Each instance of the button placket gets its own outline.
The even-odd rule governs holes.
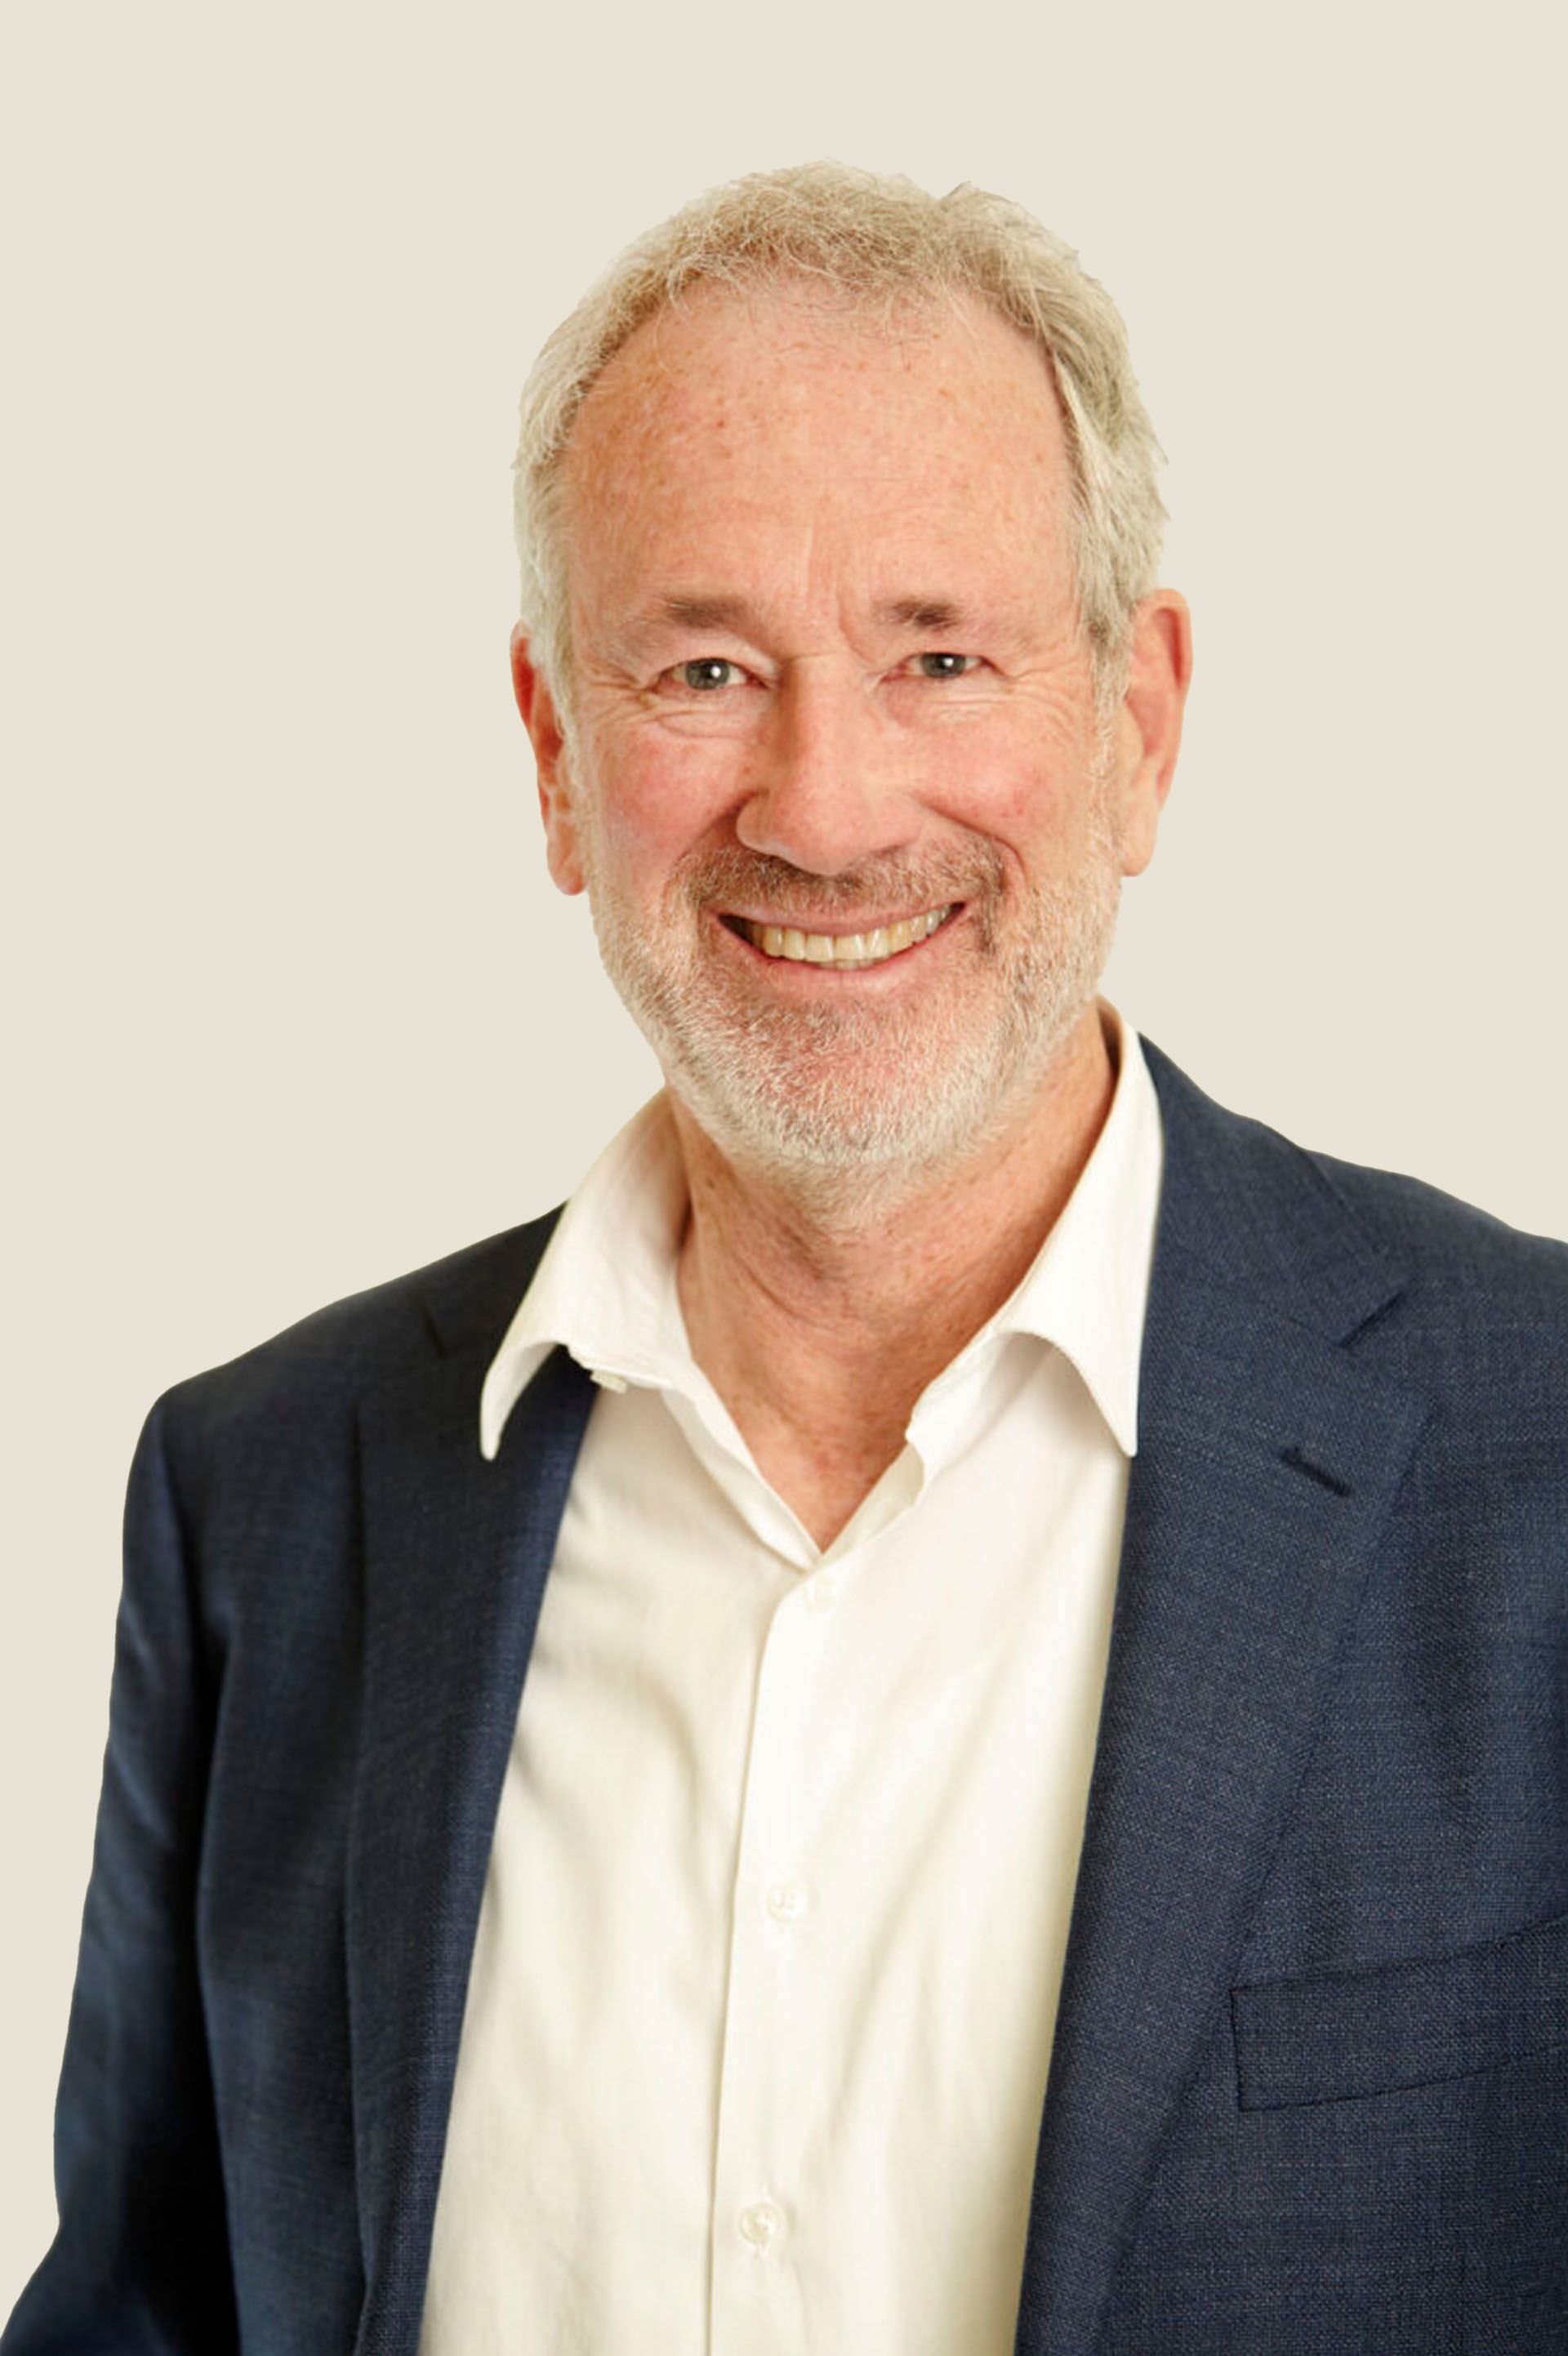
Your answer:
[[[798,1881],[789,1879],[774,1883],[768,1890],[765,1902],[768,1914],[777,1924],[785,1925],[792,1923],[805,1912],[808,1902],[807,1892]]]
[[[783,2218],[776,2204],[767,2199],[748,2204],[740,2213],[738,2224],[740,2236],[757,2255],[764,2254],[782,2229]]]
[[[796,2120],[791,2089],[801,2032],[800,1975],[809,1963],[798,1926],[811,1903],[805,1879],[798,1871],[801,1829],[797,1786],[811,1766],[805,1730],[821,1658],[819,1631],[800,1606],[799,1587],[779,1598],[771,1616],[757,1681],[752,1731],[740,1815],[720,2079],[710,2326],[715,2350],[752,2344],[763,2318],[793,2274]]]

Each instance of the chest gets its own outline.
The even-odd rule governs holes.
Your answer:
[[[729,1488],[696,1456],[654,1394],[631,1392],[596,1408],[557,1541],[500,1800],[468,1995],[432,2263],[427,2356],[472,2343],[478,2296],[617,2356],[641,2345],[650,2299],[677,2344],[748,2345],[781,2301],[799,2316],[804,2344],[1008,2351],[1109,1629],[1126,1465],[1094,1421],[1051,1450],[993,1430],[923,1491],[816,1559],[779,1500]],[[515,2232],[519,2202],[548,2230]]]

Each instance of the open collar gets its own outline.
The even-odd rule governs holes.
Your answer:
[[[673,1269],[689,1200],[669,1098],[662,1090],[639,1109],[596,1160],[564,1212],[486,1374],[480,1401],[480,1451],[493,1461],[511,1409],[554,1346],[564,1346],[580,1366],[613,1382],[679,1387],[692,1383],[690,1353],[674,1291]],[[1136,1452],[1139,1363],[1163,1165],[1159,1105],[1136,1033],[1108,1005],[1101,1004],[1118,1074],[1109,1113],[1071,1195],[1015,1290],[928,1388],[921,1404],[939,1413],[943,1395],[965,1385],[975,1364],[1011,1333],[1029,1333],[1061,1350],[1077,1370],[1125,1455]]]

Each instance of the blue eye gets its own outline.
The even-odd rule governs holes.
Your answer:
[[[917,659],[922,674],[926,678],[946,680],[964,676],[977,659],[964,654],[944,651],[922,652]]]
[[[740,675],[739,666],[724,659],[706,658],[689,660],[679,667],[679,678],[687,688],[698,691],[710,691],[726,687]]]

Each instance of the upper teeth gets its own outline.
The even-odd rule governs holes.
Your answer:
[[[861,934],[829,935],[758,923],[740,917],[734,920],[743,936],[769,957],[844,967],[862,967],[879,962],[929,937],[952,912],[950,905]]]

